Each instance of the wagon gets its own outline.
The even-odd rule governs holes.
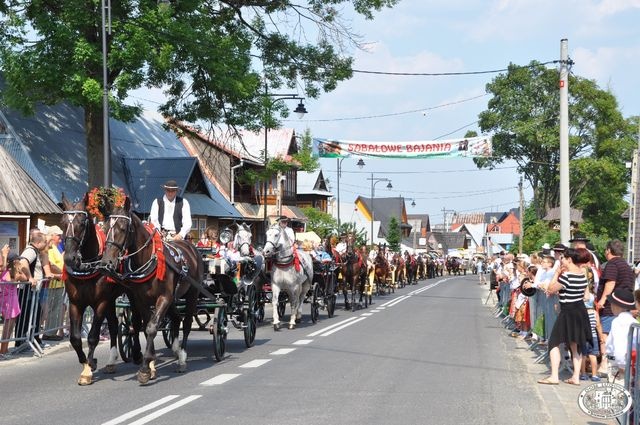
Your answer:
[[[327,260],[322,262],[314,263],[314,277],[312,286],[307,297],[311,305],[311,318],[313,323],[317,322],[320,310],[326,310],[329,318],[333,317],[337,298],[336,293],[337,289],[335,272],[336,268],[334,261]]]

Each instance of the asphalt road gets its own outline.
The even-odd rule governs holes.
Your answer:
[[[45,356],[41,359],[23,359],[0,365],[0,424],[195,424],[217,422],[228,424],[454,424],[548,424],[554,421],[526,365],[503,328],[483,303],[487,290],[477,284],[477,276],[447,277],[423,281],[389,295],[375,298],[373,306],[353,312],[336,309],[336,317],[329,319],[323,311],[317,324],[310,324],[309,306],[305,304],[303,323],[295,330],[272,331],[269,320],[258,328],[255,347],[246,349],[240,331],[232,330],[228,339],[226,359],[217,364],[212,357],[210,335],[205,331],[194,331],[190,340],[187,374],[174,373],[175,363],[160,338],[159,378],[147,386],[141,387],[135,379],[136,365],[119,363],[117,373],[110,375],[97,371],[94,385],[86,387],[75,385],[81,370],[74,352],[67,351]],[[100,368],[107,359],[105,343],[96,351]]]

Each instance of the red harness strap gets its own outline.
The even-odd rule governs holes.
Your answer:
[[[300,259],[298,253],[298,252],[295,248],[293,251],[293,257],[291,261],[287,263],[277,263],[275,262],[272,264],[279,268],[285,268],[290,266],[293,264],[298,273],[301,269]]]
[[[160,232],[155,230],[154,226],[148,223],[144,225],[146,229],[153,237],[153,252],[157,255],[156,278],[160,280],[164,280],[166,271],[166,258]]]

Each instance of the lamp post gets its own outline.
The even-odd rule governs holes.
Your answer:
[[[300,100],[294,112],[301,118],[308,112],[302,102],[305,99],[295,94],[279,94],[269,93],[267,84],[265,82],[264,93],[265,98],[271,98],[274,100],[270,102],[265,102],[264,127],[264,166],[266,171],[268,159],[268,131],[269,129],[268,116],[270,108],[275,102],[288,99],[295,100]],[[268,227],[267,208],[268,198],[267,194],[268,184],[266,177],[263,186],[263,194],[264,214],[263,218],[265,229],[265,231]]]
[[[107,33],[111,35],[111,5],[110,0],[101,0],[102,16],[102,42],[103,88],[103,183],[104,187],[111,187],[111,153],[109,133],[109,113],[108,90],[107,51]],[[107,9],[109,10],[108,15],[108,20],[109,28],[107,32]]]
[[[347,158],[345,157],[341,158],[337,158],[337,216],[338,230],[339,232],[341,227],[340,206],[340,179],[342,171],[341,168],[342,161]],[[362,158],[360,158],[356,165],[361,169],[362,169],[365,164]]]
[[[371,246],[373,249],[374,242],[373,225],[375,217],[374,206],[375,189],[375,185],[380,182],[388,182],[387,189],[392,189],[393,187],[390,179],[386,178],[374,178],[374,174],[371,172],[371,177],[367,179],[371,181]]]

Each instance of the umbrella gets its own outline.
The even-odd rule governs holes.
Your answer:
[[[302,242],[306,240],[308,240],[314,243],[319,243],[321,242],[321,238],[313,231],[310,231],[306,232],[302,232],[296,233],[296,240]]]

